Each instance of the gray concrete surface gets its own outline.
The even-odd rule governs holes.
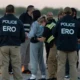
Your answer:
[[[29,79],[30,75],[24,74],[23,75],[23,80],[25,80]],[[40,79],[40,72],[38,70],[37,79],[37,80]],[[13,77],[13,75],[10,75],[10,80],[14,80]],[[0,80],[1,80],[1,73],[0,75]],[[68,79],[63,79],[66,80],[70,80]],[[48,76],[47,75],[47,77],[48,77]]]
[[[27,80],[30,76],[31,75],[23,74],[23,80]],[[37,80],[40,78],[40,71],[38,69]],[[46,58],[45,57],[46,57],[46,53],[44,48],[44,61],[46,62]],[[80,75],[80,66],[79,64],[78,75],[79,77]],[[13,75],[10,75],[10,80],[14,80],[13,77]],[[80,60],[80,54],[79,56],[79,62]],[[0,75],[0,80],[1,80],[1,73]],[[68,79],[63,79],[66,80],[70,80]],[[46,71],[47,73],[47,68]],[[48,74],[47,77],[48,79]],[[75,74],[75,73],[74,72],[74,74]],[[45,64],[46,64],[46,63],[45,63]]]

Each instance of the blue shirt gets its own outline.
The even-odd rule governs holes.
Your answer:
[[[27,34],[28,38],[31,38],[37,36],[37,37],[41,37],[43,33],[44,29],[45,28],[36,21],[32,23],[31,29],[29,33]]]

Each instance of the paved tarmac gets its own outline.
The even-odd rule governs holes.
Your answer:
[[[23,74],[23,80],[26,80],[29,79],[30,75],[27,74]],[[40,79],[40,71],[38,69],[37,80]],[[45,57],[46,57],[46,53],[44,49],[44,60],[46,62],[46,58]],[[78,69],[78,76],[80,76],[80,65],[79,65],[79,69]],[[10,75],[10,80],[13,80],[13,75]],[[0,74],[0,80],[1,80],[1,74]],[[64,80],[69,80],[69,79],[64,79]],[[79,55],[79,59],[80,59],[80,55]],[[46,72],[47,72],[47,69],[46,69]],[[47,75],[47,78],[48,78],[48,75]],[[79,60],[80,61],[80,60]],[[75,73],[74,74],[75,74]],[[79,80],[79,79],[78,80]]]
[[[24,74],[23,75],[23,80],[25,80],[29,79],[30,75]],[[38,71],[37,79],[36,80],[40,79],[40,72]],[[10,75],[10,80],[14,80],[13,77],[13,75]],[[1,80],[1,73],[0,75],[0,80]],[[63,79],[66,80],[70,80],[68,79]],[[47,75],[47,77],[48,77],[48,76]]]

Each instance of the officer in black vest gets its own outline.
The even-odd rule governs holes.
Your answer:
[[[77,10],[75,8],[71,8],[72,12],[72,14],[71,14],[74,19],[78,21],[80,20],[77,18]],[[67,58],[66,63],[66,74],[65,78],[69,78],[70,77],[69,74],[69,62]],[[78,40],[78,45],[77,52],[78,56],[77,67],[78,69],[79,59],[79,49],[80,43],[79,42],[80,40]]]
[[[20,44],[24,42],[25,40],[25,34],[22,22],[14,16],[14,6],[12,5],[8,5],[6,8],[6,15],[1,18],[0,21],[0,47],[2,58],[1,56],[2,62],[2,69],[1,67],[2,71],[2,80],[9,80],[8,65],[9,67],[9,59],[11,59],[11,62],[13,70],[14,76],[13,74],[14,80],[22,80],[21,67],[21,61],[20,48]]]
[[[47,40],[51,35],[51,31],[49,30],[53,30],[51,28],[51,26],[53,26],[53,22],[55,25],[56,23],[55,19],[53,19],[53,13],[52,12],[48,12],[47,15],[47,19],[48,21],[45,28],[46,31],[44,31],[45,36],[46,34]],[[47,55],[46,58],[48,60],[49,53],[51,46],[50,48],[51,45],[45,41],[45,46]],[[45,33],[48,31],[48,34]],[[53,28],[53,27],[52,27],[52,28]]]
[[[67,7],[66,7],[63,12],[64,12],[64,17],[57,23],[55,29],[54,27],[52,32],[54,37],[57,38],[57,47],[58,53],[57,51],[58,56],[57,54],[58,67],[57,76],[57,80],[64,80],[65,72],[65,66],[67,57],[68,57],[70,70],[70,80],[77,80],[77,70],[76,66],[77,60],[77,42],[78,36],[80,39],[80,32],[78,31],[80,31],[79,27],[80,23],[79,25],[78,23],[71,15],[72,11],[71,8]]]

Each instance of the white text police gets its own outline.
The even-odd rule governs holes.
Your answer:
[[[3,20],[2,23],[11,24],[17,24],[17,21],[15,20]]]
[[[61,22],[61,26],[71,27],[75,27],[75,23],[71,23]]]

